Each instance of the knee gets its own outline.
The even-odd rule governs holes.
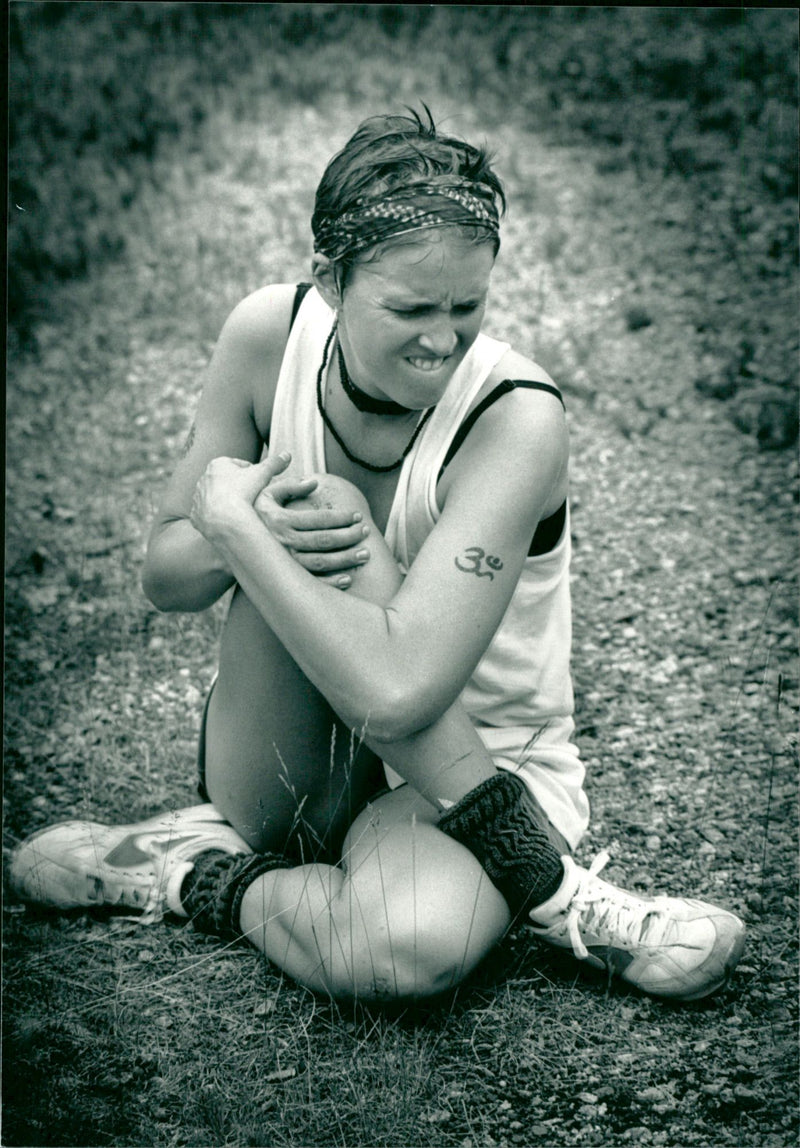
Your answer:
[[[462,888],[455,897],[447,895],[454,890],[444,890],[433,900],[428,893],[413,899],[404,888],[397,897],[387,888],[385,896],[358,904],[366,941],[359,949],[351,970],[352,981],[343,994],[373,1001],[411,1001],[435,996],[455,987],[469,975],[501,938],[509,923],[507,904],[486,878],[473,897],[464,897]]]
[[[313,491],[302,500],[298,500],[292,505],[298,508],[305,506],[315,509],[329,509],[355,513],[360,512],[366,516],[370,514],[370,509],[366,498],[354,484],[336,475],[322,473],[311,476],[317,480],[317,485]]]

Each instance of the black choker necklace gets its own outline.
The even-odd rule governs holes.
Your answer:
[[[336,331],[336,324],[334,324],[324,348],[322,360],[317,376],[316,393],[318,411],[325,425],[347,458],[357,465],[373,473],[386,473],[396,470],[403,462],[411,450],[425,424],[433,411],[433,406],[424,412],[417,425],[409,442],[400,458],[394,463],[384,466],[375,465],[364,460],[355,455],[350,451],[337,431],[324,408],[323,399],[323,380],[328,362],[330,347]],[[405,408],[400,408],[404,413],[408,413]],[[342,359],[339,366],[343,365]],[[396,406],[399,404],[388,404]]]
[[[378,415],[398,416],[411,414],[413,410],[393,401],[377,399],[365,392],[355,384],[349,376],[340,342],[338,342],[337,349],[340,379],[343,389],[350,400],[360,411]]]

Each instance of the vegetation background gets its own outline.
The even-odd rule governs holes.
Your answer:
[[[193,744],[223,607],[189,619],[158,616],[137,589],[143,541],[159,485],[187,431],[204,361],[230,306],[263,281],[301,278],[308,258],[310,196],[327,157],[365,114],[425,99],[464,135],[490,137],[512,199],[490,319],[493,332],[535,352],[568,393],[574,448],[575,666],[580,728],[595,815],[586,849],[610,847],[616,876],[643,890],[688,890],[727,902],[749,919],[751,946],[734,982],[711,1001],[683,1008],[612,990],[515,934],[454,998],[392,1016],[316,1001],[241,947],[224,948],[185,929],[74,915],[55,919],[4,903],[4,1143],[18,1145],[524,1145],[535,1144],[788,1145],[797,1142],[796,801],[797,73],[797,14],[787,9],[530,8],[525,6],[123,3],[11,3],[10,10],[9,382],[6,557],[5,844],[60,816],[128,819],[192,801]]]

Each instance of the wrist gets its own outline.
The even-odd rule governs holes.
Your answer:
[[[206,517],[202,523],[201,532],[206,541],[220,553],[225,560],[233,547],[234,548],[257,527],[262,524],[252,506],[246,504],[239,503],[225,506],[223,513]]]
[[[235,511],[213,524],[205,536],[208,542],[216,549],[225,565],[235,576],[237,568],[255,544],[260,548],[272,544],[282,549],[281,544],[277,541],[251,506],[236,507]]]

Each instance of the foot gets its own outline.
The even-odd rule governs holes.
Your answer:
[[[248,854],[253,851],[210,803],[168,813],[137,824],[114,827],[83,821],[64,822],[36,832],[14,851],[9,868],[10,887],[19,898],[32,904],[55,909],[122,907],[140,911],[143,924],[159,921],[168,910],[185,917],[179,894],[183,880],[199,854],[212,849],[231,854]]]
[[[741,956],[745,934],[744,924],[736,915],[702,901],[659,896],[653,899],[642,898],[611,885],[597,876],[610,857],[602,851],[588,870],[577,866],[569,856],[563,858],[565,878],[556,894],[529,914],[534,933],[548,943],[572,950],[575,956],[653,995],[689,1002],[711,994],[723,985]]]

